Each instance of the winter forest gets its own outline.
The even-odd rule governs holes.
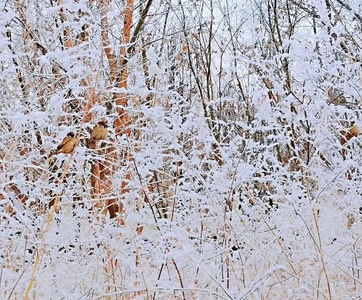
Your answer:
[[[0,299],[287,299],[362,299],[362,141],[360,136],[362,105],[362,4],[359,0],[43,0],[2,0],[0,6]]]

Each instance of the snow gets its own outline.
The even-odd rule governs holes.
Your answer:
[[[0,22],[1,75],[0,82],[0,299],[13,299],[360,299],[362,288],[359,272],[362,255],[362,232],[361,147],[360,136],[352,136],[345,145],[346,156],[342,156],[341,133],[345,135],[355,122],[361,127],[361,74],[359,58],[361,33],[357,15],[362,15],[359,1],[350,1],[348,9],[336,1],[339,14],[329,11],[325,1],[294,3],[277,1],[277,14],[263,2],[233,0],[223,3],[216,1],[156,1],[152,5],[128,59],[126,87],[119,88],[111,79],[111,65],[103,50],[101,11],[109,18],[110,48],[116,57],[117,73],[124,69],[119,64],[122,60],[124,9],[117,1],[110,1],[109,9],[104,2],[80,1],[62,1],[66,20],[59,19],[59,5],[29,0],[26,5],[12,0],[1,5]],[[75,153],[48,157],[70,130],[78,133],[81,127],[83,131]],[[101,119],[108,119],[108,140],[98,142],[100,149],[88,149],[89,130]],[[119,134],[115,124],[121,110],[114,100],[123,96],[128,98],[123,112],[130,117],[130,133]],[[331,87],[343,94],[348,103],[332,104],[326,90]],[[95,165],[101,169],[100,194],[96,193],[93,182]],[[110,219],[106,206],[114,199],[119,207],[116,218]],[[135,1],[133,31],[145,4]],[[80,24],[87,24],[89,36],[84,40]],[[56,207],[50,205],[57,196],[60,200]],[[72,47],[65,46],[66,38],[71,38]],[[43,54],[37,43],[47,50]],[[343,41],[349,52],[340,46]]]

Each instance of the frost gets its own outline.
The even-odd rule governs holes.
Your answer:
[[[30,299],[318,299],[356,299],[360,296],[359,275],[362,254],[361,239],[361,113],[360,26],[361,6],[358,1],[314,2],[275,2],[276,8],[263,1],[196,1],[153,1],[147,12],[147,2],[135,1],[129,37],[125,37],[125,7],[116,1],[64,1],[59,6],[56,2],[10,0],[1,4],[0,21],[1,74],[0,81],[0,299],[15,299]],[[70,131],[80,135],[75,152],[50,156]],[[107,139],[91,141],[93,127],[101,120],[107,120]]]

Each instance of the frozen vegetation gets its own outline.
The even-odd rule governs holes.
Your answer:
[[[43,1],[7,0],[0,4],[0,299],[342,299],[361,300],[362,294],[362,145],[360,136],[362,95],[362,6],[360,0],[180,0],[115,0],[97,1],[75,0]]]

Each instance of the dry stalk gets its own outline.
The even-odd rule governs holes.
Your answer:
[[[25,293],[24,300],[30,299],[30,294],[34,285],[36,281],[35,277],[36,273],[39,268],[46,246],[45,234],[49,231],[54,219],[54,215],[58,206],[59,201],[61,196],[61,191],[56,195],[53,206],[51,208],[49,216],[48,216],[45,229],[41,235],[41,247],[38,249],[31,277],[27,288]],[[63,183],[67,175],[72,162],[74,159],[74,153],[69,158],[65,166],[64,170],[60,179],[58,183],[61,184]],[[77,137],[80,138],[80,136]]]
[[[326,280],[328,295],[328,299],[330,300],[332,299],[330,283],[329,278],[326,267],[326,263],[324,258],[324,254],[322,244],[320,231],[319,227],[319,223],[318,221],[320,213],[319,209],[318,209],[314,211],[313,216],[316,229],[318,238],[318,243],[317,247],[318,251],[322,264],[322,268],[321,273],[325,273],[324,274]],[[319,281],[321,281],[320,278]]]
[[[283,245],[280,238],[276,235],[273,229],[269,224],[265,218],[263,214],[262,217],[262,218],[264,222],[268,228],[275,238],[275,239],[280,247],[282,252],[285,257],[288,264],[292,270],[294,275],[298,278],[296,269],[295,268],[292,263],[288,254],[287,254]]]
[[[184,290],[184,287],[182,279],[181,274],[175,260],[173,258],[172,261],[178,276],[179,277],[180,285],[182,289],[182,291],[183,299],[186,300],[186,298],[183,288]]]
[[[50,213],[47,219],[45,229],[41,235],[41,247],[38,249],[31,277],[25,293],[24,300],[30,299],[30,294],[33,288],[36,281],[35,277],[40,265],[46,246],[46,234],[49,230],[54,220],[54,216],[58,206],[62,192],[59,192],[56,196],[54,200],[53,206],[51,208]],[[99,65],[94,83],[94,87],[91,89],[86,108],[84,116],[81,122],[79,131],[77,137],[77,146],[79,143],[81,138],[81,134],[83,129],[82,125],[83,125],[89,116],[89,112],[92,107],[94,103],[94,99],[93,95],[95,92],[95,86],[97,85],[100,72],[101,65]],[[69,158],[66,164],[61,177],[58,182],[59,186],[63,183],[67,176],[71,165],[74,159],[75,151]]]

